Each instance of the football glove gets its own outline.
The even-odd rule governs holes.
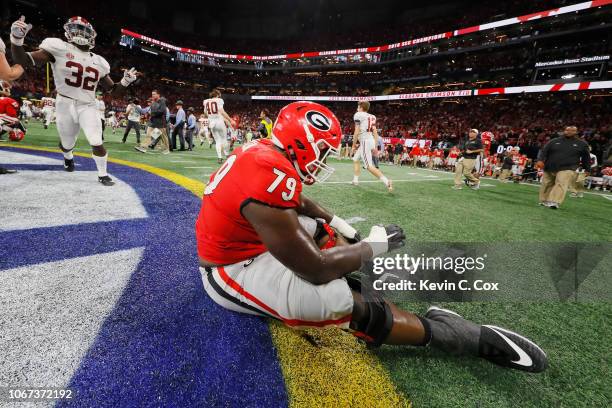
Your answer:
[[[32,29],[32,25],[25,23],[25,16],[21,16],[18,20],[12,23],[11,27],[11,31],[10,38],[12,43],[17,46],[23,46],[24,40],[28,32]]]
[[[360,237],[358,231],[349,224],[343,219],[335,215],[334,215],[332,219],[329,224],[333,228],[336,230],[343,236],[352,243],[360,241]]]
[[[391,224],[385,227],[378,225],[373,226],[368,237],[366,237],[363,241],[369,244],[373,252],[373,258],[387,252],[397,249],[405,245],[405,235],[401,227],[395,224]]]
[[[138,73],[134,67],[132,67],[132,68],[128,70],[124,70],[124,75],[120,82],[120,83],[123,87],[127,87],[135,81],[136,81]]]

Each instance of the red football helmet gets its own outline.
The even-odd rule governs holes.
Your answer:
[[[11,129],[9,132],[9,138],[11,141],[18,142],[24,139],[25,135],[25,133],[23,130],[19,129]]]
[[[2,80],[0,80],[0,96],[5,96],[7,97],[11,95],[11,86],[9,82]]]
[[[327,107],[313,102],[301,101],[291,103],[281,109],[272,129],[272,141],[278,147],[283,149],[290,158],[302,180],[306,184],[312,184],[316,182],[322,182],[328,179],[335,170],[326,163],[327,157],[339,156],[339,147],[342,135],[340,123],[334,114]]]
[[[91,50],[95,45],[95,39],[97,34],[93,27],[85,18],[78,16],[69,19],[64,26],[65,32],[65,36],[69,42],[82,46],[88,46]]]

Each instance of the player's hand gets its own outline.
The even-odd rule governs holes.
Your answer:
[[[120,83],[123,87],[127,87],[135,81],[136,81],[137,77],[139,73],[137,71],[133,66],[132,68],[128,70],[124,70],[124,75],[120,82]]]
[[[358,231],[349,224],[343,219],[335,215],[334,215],[332,219],[329,224],[333,228],[338,231],[341,235],[348,239],[351,243],[358,242],[361,238],[359,235]]]
[[[6,46],[4,42],[0,36],[0,53],[5,54],[6,52]]]
[[[405,245],[405,235],[402,228],[395,224],[391,224],[385,227],[378,225],[373,226],[368,237],[366,237],[363,241],[369,244],[373,252],[373,257],[375,257],[382,254],[399,248]]]
[[[538,169],[542,169],[546,166],[545,165],[543,161],[538,161],[535,166],[537,170]]]
[[[10,38],[12,43],[17,46],[22,46],[25,38],[28,32],[32,29],[32,25],[25,22],[25,16],[22,15],[18,20],[12,23],[11,27],[11,31]]]

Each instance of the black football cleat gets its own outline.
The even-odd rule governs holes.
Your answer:
[[[106,176],[98,177],[98,180],[102,185],[107,186],[113,186],[115,183],[108,175]]]
[[[431,345],[435,347],[454,354],[468,354],[483,358],[493,363],[501,366],[534,373],[541,372],[547,368],[547,354],[533,342],[525,337],[509,330],[491,325],[479,325],[465,319],[456,313],[449,310],[432,307],[425,313],[425,318],[429,319],[432,334]]]
[[[64,167],[65,171],[70,172],[74,172],[75,168],[74,159],[64,159]]]

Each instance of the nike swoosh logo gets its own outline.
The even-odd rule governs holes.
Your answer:
[[[519,360],[513,360],[512,362],[518,365],[526,367],[530,367],[533,363],[531,357],[521,348],[514,342],[498,330],[489,326],[486,326],[495,332],[504,339],[509,346],[519,355]]]

